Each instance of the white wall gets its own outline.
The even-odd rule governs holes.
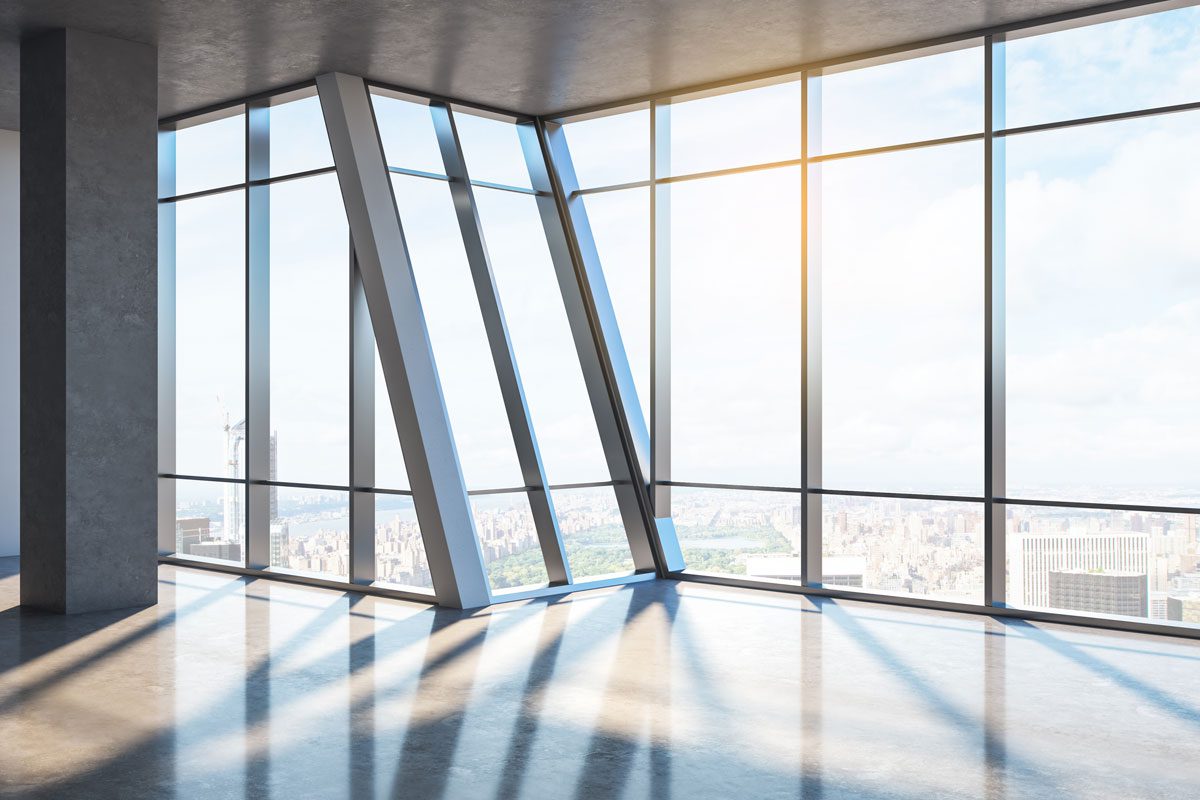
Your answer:
[[[19,547],[19,216],[19,134],[12,131],[0,130],[0,556],[17,555]]]

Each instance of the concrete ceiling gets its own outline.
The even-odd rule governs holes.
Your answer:
[[[1097,5],[1094,0],[3,0],[0,4],[0,128],[19,128],[19,39],[55,27],[73,27],[154,44],[159,48],[160,114],[167,116],[298,82],[325,71],[340,70],[438,94],[534,114],[561,111],[929,39]]]

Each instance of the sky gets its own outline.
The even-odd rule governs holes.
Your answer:
[[[1197,351],[1200,347],[1200,159],[1200,111],[1008,137],[1001,152],[1005,169],[1009,495],[1116,501],[1200,497]],[[821,266],[823,287],[824,486],[849,489],[979,494],[983,488],[983,149],[979,141],[827,162],[809,174],[821,214],[810,217],[812,263]],[[674,479],[726,483],[798,485],[800,456],[800,167],[660,185],[658,202],[670,240],[659,244],[672,269]],[[279,183],[272,191],[272,416],[280,435],[280,480],[345,484],[348,447],[346,227],[334,176]],[[1010,41],[1004,45],[1004,122],[1011,127],[1200,99],[1200,10],[1189,8]],[[532,197],[477,188],[481,217],[535,427],[552,483],[608,479],[570,334]],[[177,204],[179,473],[224,474],[219,399],[236,419],[242,412],[243,198],[234,191]],[[394,175],[394,185],[464,472],[470,489],[522,485],[447,187],[436,181]],[[811,132],[812,152],[828,153],[978,132],[983,126],[983,47],[974,47],[820,77],[820,125]],[[660,177],[800,157],[800,84],[795,81],[673,104],[660,120]],[[590,194],[585,202],[644,410],[649,394],[649,190]],[[649,112],[639,110],[567,125],[567,140],[583,187],[645,180],[650,170]],[[177,193],[241,180],[239,116],[179,133]],[[529,187],[514,127],[461,113],[456,117],[469,169],[476,179]],[[442,171],[427,107],[376,96],[380,132],[390,165],[431,172]],[[272,111],[272,174],[329,164],[315,97]],[[394,433],[380,427],[377,484],[406,487]],[[386,390],[377,379],[377,419],[387,419]]]
[[[1199,121],[1185,114],[1010,137],[1004,146],[1007,230],[1009,496],[1115,501],[1200,502],[1196,458],[1200,426],[1191,422],[1200,392],[1195,370],[1200,282],[1197,214]],[[813,257],[823,272],[824,487],[977,494],[983,491],[983,148],[973,142],[828,162],[811,172]],[[796,270],[795,177],[772,184],[758,172],[659,186],[661,215],[668,195],[673,309],[673,479],[752,484],[795,483],[799,407],[796,291],[782,276]],[[1016,126],[1200,100],[1200,10],[1189,8],[1011,41],[1005,44],[1007,124]],[[814,153],[832,153],[982,131],[984,48],[976,47],[824,76],[809,91],[820,98],[820,124],[810,142]],[[671,173],[747,165],[746,142],[763,140],[761,162],[796,157],[798,92],[790,82],[774,88],[768,101],[764,89],[673,104],[668,112]],[[629,297],[615,301],[640,386],[648,386],[648,284],[629,275],[649,268],[648,191],[632,189],[587,196],[586,204],[606,271]],[[649,148],[626,140],[649,141],[648,110],[568,124],[568,139],[583,187],[641,179],[648,173]]]
[[[348,333],[349,318],[348,231],[335,175],[327,174],[275,183],[270,190],[271,427],[278,435],[279,481],[345,485],[348,481],[349,440]],[[245,416],[244,377],[244,192],[238,190],[177,202],[175,208],[177,265],[177,473],[225,476],[224,412],[234,424]],[[480,187],[475,190],[495,275],[548,479],[557,484],[610,479],[535,202],[531,196]],[[393,174],[393,183],[466,484],[471,490],[524,486],[449,191],[445,181]],[[240,172],[229,166],[243,161],[240,116],[185,130],[177,142],[177,194],[240,180]],[[522,187],[531,185],[514,126],[459,112],[456,119],[472,178]],[[272,108],[271,173],[276,175],[328,166],[330,158],[316,97]],[[389,164],[434,173],[443,172],[428,107],[376,95],[377,115]],[[376,486],[403,490],[409,486],[382,371],[376,358]],[[204,495],[205,486],[184,487],[180,495]]]

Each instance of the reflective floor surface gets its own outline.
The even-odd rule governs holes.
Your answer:
[[[1180,640],[663,581],[470,612],[439,611],[422,605],[189,569],[160,568],[161,604],[143,610],[62,617],[19,610],[15,559],[0,560],[0,795],[55,798],[655,798],[1192,798],[1200,789],[1200,643]]]

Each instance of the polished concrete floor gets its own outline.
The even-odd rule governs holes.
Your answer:
[[[135,611],[60,617],[19,610],[16,560],[0,560],[0,795],[57,798],[587,798],[1195,798],[1200,792],[1200,643],[698,585],[662,582],[466,612],[188,569],[160,568],[160,605]]]

